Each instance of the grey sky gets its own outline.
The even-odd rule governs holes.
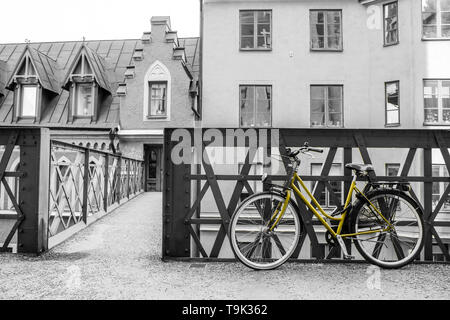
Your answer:
[[[22,0],[20,1],[2,1],[1,8],[0,31],[0,43],[23,42],[27,39],[33,42],[68,40],[81,40],[84,36],[87,40],[110,39],[141,38],[143,31],[150,31],[150,16],[165,15],[171,16],[172,29],[178,31],[179,37],[199,36],[199,0],[80,0],[72,1],[50,0]]]

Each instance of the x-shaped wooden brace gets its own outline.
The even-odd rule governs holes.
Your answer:
[[[8,247],[14,235],[20,226],[25,217],[17,202],[17,200],[14,195],[6,179],[6,169],[13,152],[16,144],[18,140],[19,134],[17,133],[12,133],[5,148],[2,159],[0,161],[0,182],[3,183],[5,189],[14,207],[17,214],[17,219],[10,232],[4,242],[2,248],[0,248],[0,252],[7,252],[9,251]]]
[[[192,227],[190,221],[196,211],[199,207],[204,196],[209,189],[212,191],[222,222],[218,233],[209,257],[214,258],[218,257],[228,231],[229,221],[239,202],[240,196],[244,188],[251,194],[253,194],[253,190],[245,178],[249,174],[253,160],[256,154],[256,149],[250,148],[246,156],[246,159],[240,173],[241,178],[237,182],[229,202],[228,206],[226,206],[220,188],[217,178],[215,174],[206,150],[206,145],[203,143],[203,153],[202,160],[203,166],[207,179],[199,195],[185,218],[188,229],[202,256],[206,258],[208,256],[198,236]]]

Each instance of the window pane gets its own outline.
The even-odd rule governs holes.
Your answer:
[[[328,48],[331,49],[340,49],[340,37],[328,37]]]
[[[441,23],[444,24],[450,24],[450,12],[445,12],[441,13]]]
[[[311,24],[324,23],[324,16],[322,12],[314,11],[310,11],[310,22]]]
[[[450,36],[450,25],[443,25],[441,29],[442,31],[441,30],[442,37],[449,38]]]
[[[248,11],[241,11],[240,14],[240,19],[241,23],[252,24],[254,23],[254,12]]]
[[[389,176],[398,176],[400,168],[400,165],[398,164],[386,164],[386,175]]]
[[[388,110],[387,113],[387,124],[396,124],[400,123],[399,114],[398,110]]]
[[[328,24],[327,27],[328,36],[334,36],[339,37],[340,35],[340,25],[338,24]]]
[[[326,101],[322,100],[313,99],[311,102],[311,112],[314,113],[324,113],[325,111],[325,102]]]
[[[92,116],[93,114],[92,88],[92,85],[88,84],[89,85],[77,85],[76,89],[77,91],[77,96],[76,100],[77,102],[76,115],[81,116]]]
[[[437,17],[436,13],[423,13],[422,17],[423,19],[423,24],[426,25],[435,25],[437,22]]]
[[[436,0],[422,0],[422,11],[427,12],[432,11],[436,11]]]
[[[241,126],[245,127],[254,125],[254,110],[255,92],[254,87],[248,86],[240,86],[240,101],[241,99],[240,105],[241,111],[240,109],[241,119]]]
[[[255,96],[255,87],[251,86],[241,86],[241,91],[240,89],[241,95],[241,100],[246,99],[253,101]]]
[[[258,36],[257,43],[258,48],[270,48],[271,46],[271,40],[270,35],[265,35],[267,36]]]
[[[441,11],[450,11],[450,0],[441,0],[440,4],[441,8]]]
[[[150,86],[150,115],[153,116],[165,116],[166,114],[167,92],[167,84],[165,83],[151,83]]]
[[[256,126],[264,127],[271,126],[271,86],[257,86],[256,89]]]
[[[254,48],[254,38],[252,37],[241,37],[241,48],[247,49],[251,49]]]
[[[311,46],[313,49],[317,49],[324,48],[325,46],[324,37],[313,37],[311,40]]]
[[[320,99],[324,100],[325,98],[327,87],[325,86],[311,86],[311,99]]]
[[[325,113],[312,113],[311,116],[311,125],[314,126],[324,126],[325,124]]]
[[[244,24],[242,25],[241,26],[241,35],[244,36],[253,36],[254,34],[254,24]]]
[[[316,25],[311,25],[311,30],[313,38],[314,37],[320,36],[324,36],[324,25],[322,24],[314,24]]]
[[[26,117],[35,117],[36,115],[37,90],[37,86],[23,86],[22,89],[22,101],[21,116]]]
[[[341,118],[342,114],[340,113],[330,113],[329,116],[328,126],[335,127],[340,127],[342,126],[342,122]]]
[[[432,109],[425,109],[425,122],[430,123],[438,123],[438,110]]]
[[[84,58],[85,62],[84,66],[85,70],[84,69],[84,74],[93,74],[91,67],[89,63],[86,58]]]
[[[424,24],[423,29],[423,36],[427,38],[436,38],[437,36],[437,26],[435,25],[429,25],[425,26]]]
[[[270,24],[271,20],[271,12],[269,11],[259,11],[257,14],[257,23],[263,23]]]
[[[331,99],[341,99],[342,97],[342,87],[340,86],[329,86],[328,89],[328,98]]]
[[[327,14],[327,22],[328,24],[335,23],[340,24],[340,12],[338,11],[328,11]]]

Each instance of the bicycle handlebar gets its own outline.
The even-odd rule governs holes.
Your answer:
[[[313,148],[309,147],[308,142],[305,142],[305,145],[297,150],[295,151],[293,151],[289,148],[287,148],[287,156],[292,157],[296,157],[300,152],[304,153],[306,152],[310,152],[323,153],[324,151],[323,149]]]

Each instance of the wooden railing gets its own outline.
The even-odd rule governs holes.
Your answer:
[[[85,148],[58,141],[51,141],[50,198],[48,225],[49,247],[56,245],[75,232],[91,223],[143,191],[143,162],[141,161],[102,151]]]
[[[450,261],[449,249],[450,237],[450,213],[443,212],[444,207],[450,207],[450,179],[448,173],[450,169],[450,131],[436,130],[344,129],[269,129],[261,134],[261,130],[255,130],[259,144],[261,137],[277,136],[276,144],[268,138],[268,144],[262,146],[263,152],[273,158],[286,154],[286,147],[301,147],[306,140],[311,146],[325,148],[327,152],[321,160],[305,160],[299,175],[310,184],[316,198],[327,192],[332,199],[343,199],[349,189],[352,177],[352,171],[344,168],[343,164],[354,162],[373,164],[376,170],[371,179],[380,182],[409,182],[412,187],[411,194],[421,205],[426,223],[426,242],[419,259],[423,261]],[[166,129],[164,135],[164,148],[163,237],[163,259],[179,259],[226,260],[234,258],[227,241],[227,233],[230,217],[243,198],[263,188],[259,183],[262,172],[255,172],[255,167],[262,167],[264,171],[269,170],[275,163],[265,164],[249,158],[250,153],[245,153],[239,162],[216,165],[211,159],[211,152],[205,151],[216,149],[215,157],[237,147],[249,149],[249,139],[243,144],[238,143],[235,129]],[[342,257],[339,248],[329,248],[320,226],[305,205],[296,199],[305,229],[293,258],[303,260],[324,260]],[[269,180],[277,184],[285,179],[288,163],[282,160],[280,170],[269,173]],[[432,173],[436,165],[433,155],[439,157],[440,164],[447,173],[439,176]],[[388,175],[385,168],[387,163],[399,165],[397,175]],[[200,161],[190,163],[174,161],[173,156],[181,155]],[[311,173],[314,161],[321,163],[320,175]],[[338,162],[341,174],[331,174],[332,166]],[[247,139],[253,135],[244,129],[241,133],[247,133]],[[183,144],[188,146],[180,154],[180,148]],[[336,195],[336,183],[342,186]],[[210,138],[217,135],[222,137]]]

